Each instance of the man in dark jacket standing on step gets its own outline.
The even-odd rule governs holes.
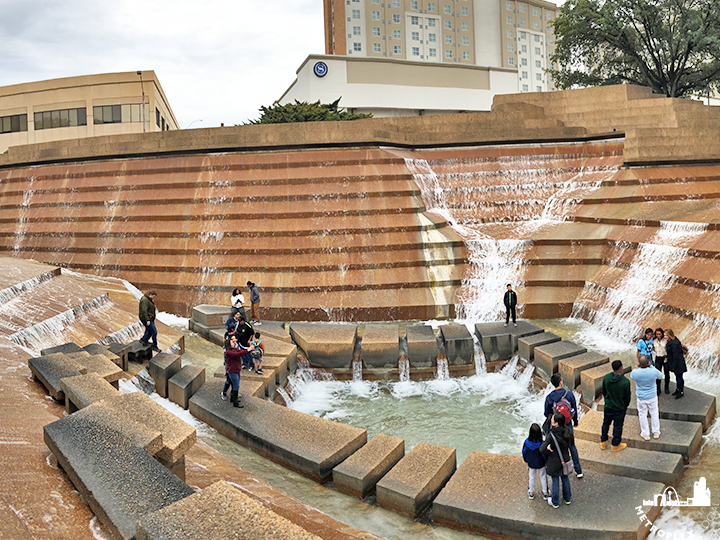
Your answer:
[[[508,326],[511,314],[512,314],[512,319],[514,326],[517,326],[516,319],[516,315],[517,295],[512,289],[511,283],[507,285],[507,290],[504,296],[504,304],[506,308],[506,321],[505,326]]]
[[[139,306],[139,318],[145,329],[144,335],[140,340],[141,343],[145,345],[149,345],[149,342],[152,338],[152,349],[156,352],[160,352],[157,341],[157,330],[155,324],[156,309],[155,307],[154,300],[157,294],[154,290],[151,290],[140,299]]]
[[[611,446],[613,452],[623,450],[628,445],[621,442],[625,415],[631,400],[631,388],[630,381],[623,375],[624,368],[621,360],[614,360],[611,365],[613,372],[604,376],[602,383],[602,394],[604,398],[604,417],[601,432],[601,439],[600,446],[602,450],[606,450],[610,425],[613,424],[613,436]]]

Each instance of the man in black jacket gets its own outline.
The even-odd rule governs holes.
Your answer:
[[[517,295],[512,289],[511,284],[507,284],[507,291],[504,296],[504,304],[506,308],[506,321],[505,326],[508,326],[510,317],[511,313],[514,326],[517,326],[516,319],[516,315]]]

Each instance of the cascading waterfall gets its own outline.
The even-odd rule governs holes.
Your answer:
[[[448,358],[437,358],[437,366],[436,379],[441,380],[449,380],[450,378]]]
[[[352,361],[352,381],[362,381],[363,368],[361,359],[357,359]]]
[[[399,382],[410,382],[410,365],[409,360],[403,359],[398,361]]]

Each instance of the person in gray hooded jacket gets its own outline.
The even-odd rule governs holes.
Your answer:
[[[246,284],[250,290],[251,312],[251,318],[250,323],[254,325],[261,325],[259,314],[260,295],[256,284],[248,280]]]

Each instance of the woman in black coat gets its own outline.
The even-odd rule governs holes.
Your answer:
[[[571,503],[571,490],[569,478],[562,470],[562,462],[571,463],[570,448],[575,445],[573,431],[565,425],[565,416],[561,413],[557,413],[551,417],[551,428],[539,451],[546,456],[547,462],[546,467],[547,475],[552,478],[552,496],[547,502],[555,508],[559,507],[560,485],[562,481],[562,492],[566,505]]]
[[[665,331],[665,336],[667,340],[667,360],[670,370],[675,374],[676,380],[676,390],[673,394],[676,400],[682,398],[684,394],[684,374],[687,370],[687,366],[685,360],[683,346],[672,330],[669,329]]]

